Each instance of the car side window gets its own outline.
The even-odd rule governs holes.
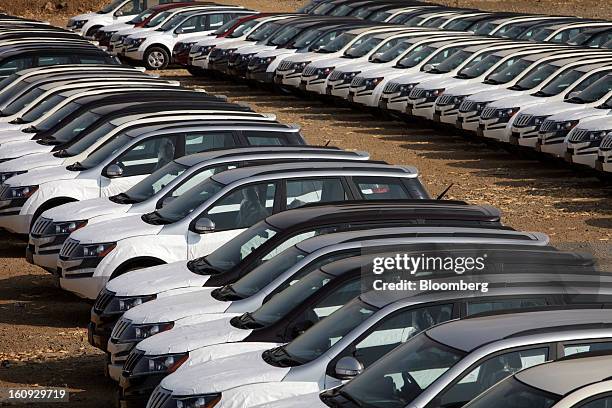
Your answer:
[[[37,58],[37,66],[48,66],[53,65],[68,64],[72,63],[71,55],[39,55],[35,58]]]
[[[424,330],[434,325],[452,319],[453,304],[446,304],[401,311],[389,316],[368,333],[366,337],[362,339],[352,346],[350,351],[354,357],[367,367],[398,346]]]
[[[157,170],[165,165],[175,158],[176,146],[176,137],[170,136],[163,136],[146,139],[134,145],[116,159],[114,163],[120,166],[123,170],[122,177],[126,177],[140,175],[149,174]]]
[[[608,70],[604,70],[597,73],[591,75],[573,88],[572,87],[571,93],[582,91],[595,82],[600,79],[607,75],[612,71]]]
[[[569,356],[584,353],[594,352],[601,351],[607,351],[612,350],[612,342],[606,342],[586,343],[582,343],[566,344],[563,345],[563,350],[564,356]]]
[[[204,217],[211,219],[215,224],[215,231],[229,230],[249,227],[272,214],[275,200],[276,186],[274,183],[260,183],[238,188],[221,199],[210,209],[206,213]]]
[[[209,178],[213,175],[229,169],[233,169],[237,167],[236,165],[223,165],[221,166],[211,167],[203,170],[198,173],[193,175],[178,186],[173,190],[171,194],[173,197],[177,197],[181,195],[188,190]]]
[[[354,177],[353,181],[363,196],[367,200],[380,200],[403,199],[411,198],[410,197],[401,180],[396,178],[376,177]]]
[[[262,131],[243,131],[243,134],[247,140],[248,144],[254,146],[270,146],[285,145],[287,144],[286,139],[282,133],[273,133]]]
[[[103,64],[107,62],[107,57],[102,56],[86,55],[82,56],[76,55],[76,57],[79,61],[80,64]]]
[[[23,57],[19,57],[12,59],[7,60],[0,63],[0,76],[8,76],[18,71],[28,68],[32,67],[33,61],[31,56],[25,56]]]
[[[192,16],[179,25],[178,29],[179,27],[182,31],[182,33],[190,33],[198,31],[198,27],[200,26],[201,16]]]
[[[326,234],[336,232],[337,229],[334,227],[323,227],[317,229],[297,234],[286,239],[272,250],[262,257],[262,261],[268,260],[272,258],[286,249],[296,244],[314,236]]]
[[[548,303],[546,298],[527,298],[505,299],[498,299],[482,301],[466,301],[466,315],[469,316],[475,314],[503,310],[522,309],[542,306],[546,306]]]
[[[143,10],[143,0],[130,0],[118,9],[115,13],[115,15],[131,15],[139,13]]]
[[[220,13],[218,14],[211,14],[207,16],[207,19],[206,30],[213,30],[223,25],[224,23],[225,14]]]
[[[606,395],[608,396],[596,397],[588,402],[579,404],[580,405],[575,405],[576,408],[612,408],[612,395]]]
[[[456,383],[442,394],[437,400],[435,406],[438,407],[459,407],[471,400],[477,395],[495,384],[520,370],[539,364],[543,363],[549,359],[549,351],[548,347],[539,347],[537,348],[527,349],[499,354],[484,361],[471,370]]]
[[[201,152],[214,149],[227,148],[235,147],[235,141],[232,132],[228,131],[226,132],[220,131],[218,132],[198,132],[187,134],[185,136],[185,155],[187,155]]]
[[[337,178],[322,178],[320,179],[302,179],[286,181],[286,208],[291,209],[298,208],[310,203],[321,203],[328,202],[343,201],[347,199],[348,195],[342,183],[341,179]]]

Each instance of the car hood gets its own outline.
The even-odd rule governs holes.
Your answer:
[[[215,47],[220,47],[223,45],[228,45],[239,41],[241,41],[236,39],[230,38],[218,38],[214,36],[209,37],[211,38],[207,38],[199,40],[195,45],[198,46],[202,46],[215,45]]]
[[[448,85],[446,89],[445,93],[455,95],[457,96],[472,95],[482,92],[484,93],[490,91],[496,90],[504,85],[494,85],[484,84],[480,82],[472,83],[466,83],[460,82],[452,85]]]
[[[321,67],[325,68],[334,66],[335,67],[342,67],[350,64],[349,63],[355,61],[350,59],[336,57],[338,58],[332,58],[312,59],[312,66],[317,67]],[[289,58],[293,61],[299,61],[295,58],[302,57],[308,54],[298,54]],[[304,60],[308,60],[306,57]]]
[[[130,38],[146,38],[146,40],[154,41],[157,39],[171,36],[171,34],[166,32],[158,31],[155,30],[142,32],[142,30],[138,30],[133,34],[129,35]]]
[[[209,279],[211,275],[201,275],[191,272],[187,267],[187,261],[181,261],[172,263],[160,265],[137,270],[120,276],[108,282],[106,286],[108,290],[115,292],[116,296],[136,296],[158,294],[170,290],[191,287],[202,287]]]
[[[321,394],[318,392],[313,392],[315,393],[303,394],[297,396],[280,400],[269,402],[265,404],[265,408],[311,408],[328,407],[321,400],[319,396]]]
[[[116,23],[101,28],[100,31],[105,32],[116,32],[120,30],[132,28],[134,28],[134,24],[122,23]]]
[[[611,111],[608,111],[600,109],[588,109],[586,112],[581,110],[551,116],[548,118],[556,121],[577,120],[581,120],[577,126],[579,129],[597,130],[612,130],[612,118]]]
[[[250,41],[236,39],[227,43],[223,42],[224,43],[217,44],[217,48],[221,49],[225,49],[238,48],[238,51],[242,50],[241,49],[246,47],[255,45],[255,43]]]
[[[22,125],[8,122],[0,122],[0,131],[5,132],[3,131],[12,130],[19,130],[23,128],[24,127],[23,123]]]
[[[537,115],[538,116],[551,115],[563,112],[578,111],[584,112],[586,110],[583,105],[578,104],[574,104],[566,103],[562,101],[549,101],[548,98],[534,98],[537,99],[541,99],[540,103],[534,102],[521,109],[521,113]]]
[[[275,49],[276,48],[272,46],[262,45],[254,44],[256,45],[247,45],[243,47],[239,47],[236,52],[236,53],[243,54],[255,54],[263,52],[269,50]],[[227,47],[230,48],[235,48],[233,47]]]
[[[131,27],[129,28],[125,28],[120,30],[119,29],[117,33],[123,35],[130,36],[134,34],[142,34],[148,32],[154,28],[142,28],[138,27],[138,28]]]
[[[397,83],[403,84],[414,83],[419,83],[418,88],[430,89],[422,86],[425,84],[424,80],[430,80],[432,76],[422,72],[413,72],[413,73],[401,75],[397,77],[392,79],[392,82]],[[438,81],[433,83],[440,83],[439,79]]]
[[[521,107],[521,113],[525,112],[528,106],[536,105],[540,105],[544,103],[548,102],[548,98],[542,98],[536,97],[529,95],[514,95],[495,100],[489,105],[490,107],[503,108]]]
[[[188,395],[217,392],[221,392],[239,386],[249,384],[282,381],[290,369],[285,367],[275,367],[265,362],[262,357],[262,351],[254,351],[214,360],[187,368],[165,378],[161,383],[161,387],[172,391],[174,395]]]
[[[138,349],[145,352],[148,355],[159,355],[171,353],[181,353],[195,350],[204,347],[219,344],[237,342],[242,340],[252,332],[252,330],[245,330],[237,328],[231,325],[230,321],[237,314],[228,314],[221,318],[207,322],[179,327],[175,329],[157,334],[146,339],[138,344]]]
[[[115,213],[124,213],[128,211],[131,206],[130,204],[119,204],[112,201],[107,197],[101,197],[92,199],[69,203],[47,210],[44,214],[45,218],[49,218],[56,222],[61,221],[87,220],[99,216]]]
[[[499,89],[488,90],[480,92],[474,94],[469,97],[470,100],[476,102],[484,102],[495,101],[512,96],[521,95],[527,91],[516,91],[510,90],[506,88],[497,88]]]
[[[52,151],[53,146],[48,146],[40,144],[33,140],[20,140],[22,141],[17,141],[2,143],[0,146],[0,159],[7,158],[19,158],[28,155],[38,153],[47,153]]]
[[[68,170],[64,167],[55,167],[47,169],[33,170],[23,174],[17,175],[9,179],[8,184],[13,187],[23,186],[38,185],[53,181],[74,179],[78,176],[79,172],[71,171]]]
[[[265,58],[268,57],[289,56],[295,54],[298,50],[282,48],[278,49],[274,48],[275,49],[271,49],[265,50],[255,55],[257,57]]]
[[[70,20],[75,21],[82,20],[86,20],[97,17],[103,15],[94,12],[90,12],[92,13],[86,13],[77,15],[70,18]]]
[[[322,60],[326,62],[328,66],[332,66],[330,62],[329,54],[322,54],[311,52],[305,53],[299,53],[286,57],[286,61],[297,62],[309,61],[312,63],[316,61],[320,61]],[[325,58],[326,55],[329,58]]]
[[[387,66],[382,66],[374,68],[373,69],[370,65],[370,69],[364,70],[358,75],[359,77],[370,78],[383,77],[394,74],[397,75],[401,75],[403,70],[398,69]],[[408,72],[405,73],[408,74]]]
[[[189,316],[204,314],[213,314],[225,312],[232,302],[217,301],[211,294],[214,288],[205,288],[201,290],[161,298],[145,303],[127,311],[124,315],[125,318],[130,320],[136,324],[146,323],[169,322]]]
[[[141,219],[141,215],[136,215],[115,219],[107,220],[88,226],[86,226],[72,233],[69,237],[84,244],[106,242],[116,242],[128,238],[140,236],[146,236],[157,235],[162,229],[164,225],[154,225],[146,223]]]
[[[18,129],[10,129],[12,130],[4,129],[0,129],[0,147],[5,143],[15,141],[32,141],[33,134],[29,133],[25,133]]]
[[[425,89],[434,89],[445,88],[450,85],[451,86],[457,83],[457,79],[450,77],[446,76],[446,74],[433,75],[424,73],[420,74],[413,75],[408,78],[414,78],[415,82],[419,82],[418,88]],[[397,82],[397,77],[393,82]]]
[[[42,167],[49,167],[62,166],[64,163],[64,159],[55,157],[49,153],[37,153],[10,160],[0,164],[0,172],[25,171],[30,171]]]

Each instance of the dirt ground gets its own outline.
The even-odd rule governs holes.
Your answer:
[[[181,80],[185,85],[204,88],[211,93],[227,95],[230,100],[249,103],[256,111],[275,113],[282,122],[299,124],[310,144],[323,144],[327,142],[345,148],[369,151],[374,159],[418,167],[431,194],[435,196],[453,182],[448,198],[491,204],[503,210],[505,223],[518,229],[546,232],[555,244],[587,242],[609,252],[612,235],[612,185],[603,183],[590,174],[575,171],[564,165],[524,158],[500,148],[465,138],[453,132],[436,130],[422,123],[395,121],[313,99],[309,99],[252,88],[234,81],[191,77],[185,70],[170,70],[162,74]],[[71,392],[70,403],[51,405],[88,408],[111,406],[114,399],[114,385],[102,377],[103,355],[87,344],[86,333],[90,305],[60,291],[47,273],[26,263],[24,259],[25,244],[14,237],[0,232],[0,388],[20,386],[68,386]],[[451,0],[443,3],[465,7],[477,6],[484,9],[547,12],[605,18],[612,17],[610,2],[589,0],[560,1],[536,0],[495,1]],[[71,15],[98,8],[105,1],[91,0],[48,1],[0,0],[0,9],[61,24]],[[294,10],[303,1],[277,0],[224,1],[264,10]]]

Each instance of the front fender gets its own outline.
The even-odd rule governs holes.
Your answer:
[[[225,343],[212,345],[193,350],[189,352],[189,357],[186,363],[177,370],[177,372],[183,369],[208,362],[212,360],[224,358],[244,353],[261,350],[262,352],[269,349],[282,345],[281,343],[267,342],[238,342],[234,343]]]
[[[95,180],[71,179],[41,184],[38,189],[26,202],[22,208],[20,214],[22,215],[35,214],[38,209],[45,203],[51,200],[59,198],[65,198],[69,200],[79,201],[86,199],[95,198],[99,196],[99,188]]]
[[[223,392],[221,401],[214,408],[232,408],[253,407],[262,404],[307,394],[317,393],[321,391],[316,382],[289,382],[282,381],[277,382],[250,384],[234,388]]]
[[[94,276],[99,276],[110,277],[117,268],[129,261],[138,258],[153,258],[168,263],[175,262],[186,259],[187,247],[184,236],[172,235],[141,235],[123,239],[117,242],[117,246],[104,258],[95,270]],[[103,231],[101,231],[101,240],[103,240]]]

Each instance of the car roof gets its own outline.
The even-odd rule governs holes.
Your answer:
[[[309,205],[275,214],[265,219],[267,223],[279,229],[286,229],[298,224],[333,222],[338,220],[357,219],[361,216],[372,216],[372,214],[379,214],[381,219],[416,218],[454,219],[458,217],[462,219],[499,222],[500,213],[496,208],[486,205],[472,205],[461,201],[439,200],[382,200],[369,202],[357,201]]]
[[[521,382],[530,386],[558,395],[566,395],[578,389],[588,385],[606,380],[612,379],[612,354],[607,355],[585,356],[578,358],[564,359],[538,365],[519,372],[515,374],[515,378]]]
[[[554,333],[573,329],[598,328],[612,328],[612,314],[609,309],[567,309],[561,310],[534,311],[519,313],[507,313],[470,317],[451,321],[434,327],[426,331],[427,336],[441,343],[466,352],[470,352],[489,343],[505,339],[537,334]]]
[[[194,120],[183,122],[169,122],[165,125],[153,124],[147,124],[140,127],[131,127],[124,132],[128,137],[135,138],[142,138],[162,133],[177,133],[189,131],[223,129],[242,130],[252,128],[269,132],[281,131],[285,132],[293,130],[291,127],[277,122],[262,120],[252,116],[245,116],[238,119],[235,117],[226,120],[218,119],[209,120],[203,117],[201,120]],[[234,116],[239,115],[243,112],[230,112],[221,114],[210,114],[217,116]]]
[[[215,181],[225,185],[244,179],[258,176],[260,177],[271,176],[274,178],[284,175],[288,175],[310,174],[315,176],[319,173],[325,174],[325,172],[331,170],[335,172],[346,171],[358,173],[363,172],[363,176],[368,176],[370,172],[372,176],[399,176],[416,178],[418,174],[417,168],[411,167],[393,166],[376,162],[361,162],[357,163],[337,162],[320,162],[312,161],[306,170],[303,163],[286,163],[235,169],[229,170],[215,175],[210,178]]]

